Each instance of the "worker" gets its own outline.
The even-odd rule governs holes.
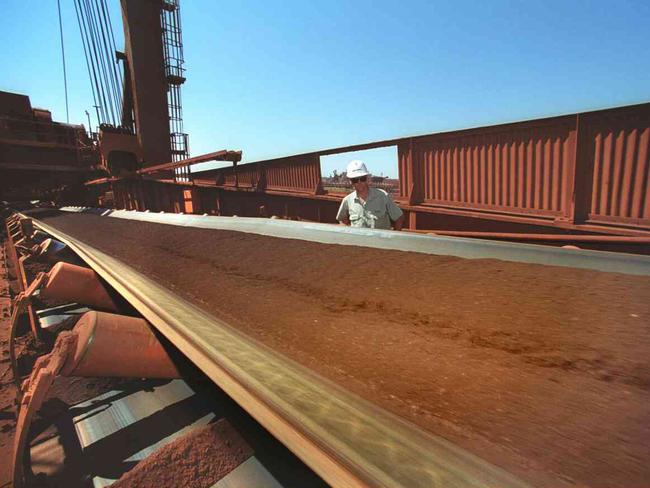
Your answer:
[[[370,187],[369,183],[370,175],[364,163],[360,160],[353,160],[347,166],[346,175],[355,190],[346,196],[342,201],[336,217],[341,225],[350,225],[354,227],[359,227],[381,229],[390,229],[392,224],[393,229],[398,231],[402,229],[404,217],[402,210],[397,206],[387,192],[381,189]]]

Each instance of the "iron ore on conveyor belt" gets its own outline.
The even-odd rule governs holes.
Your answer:
[[[65,240],[186,355],[266,426],[284,443],[330,482],[414,486],[524,485],[547,486],[649,486],[650,464],[650,278],[645,271],[649,264],[643,256],[623,273],[612,272],[625,258],[608,253],[560,250],[559,266],[494,259],[478,259],[287,239],[252,233],[163,224],[89,214],[48,211],[32,214],[35,224]],[[573,252],[580,263],[585,255],[605,264],[605,268],[572,267],[561,260]],[[535,254],[535,246],[515,245],[511,253]],[[311,462],[314,446],[322,447],[321,466]],[[243,378],[249,381],[247,389],[235,380]]]

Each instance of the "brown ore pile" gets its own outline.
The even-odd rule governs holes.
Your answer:
[[[538,486],[650,486],[650,277],[490,260],[476,260],[348,246],[338,246],[234,232],[189,228],[75,214],[41,217],[47,223],[123,261],[245,333],[363,397],[513,473]]]
[[[205,488],[213,485],[252,455],[252,450],[227,421],[221,420],[215,423],[198,428],[161,448],[140,463],[111,486],[117,488],[178,487],[191,488]]]

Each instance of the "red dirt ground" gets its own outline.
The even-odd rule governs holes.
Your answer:
[[[246,333],[375,403],[453,442],[539,486],[650,486],[650,278],[493,260],[474,260],[291,240],[233,232],[186,228],[82,215],[42,217],[49,224],[119,258]]]

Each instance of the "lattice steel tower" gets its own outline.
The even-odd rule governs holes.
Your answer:
[[[188,136],[183,130],[181,86],[185,81],[184,72],[184,62],[179,0],[164,0],[162,4],[161,15],[165,77],[168,84],[168,90],[167,94],[170,130],[170,143],[172,159],[176,161],[189,157],[189,149]]]

